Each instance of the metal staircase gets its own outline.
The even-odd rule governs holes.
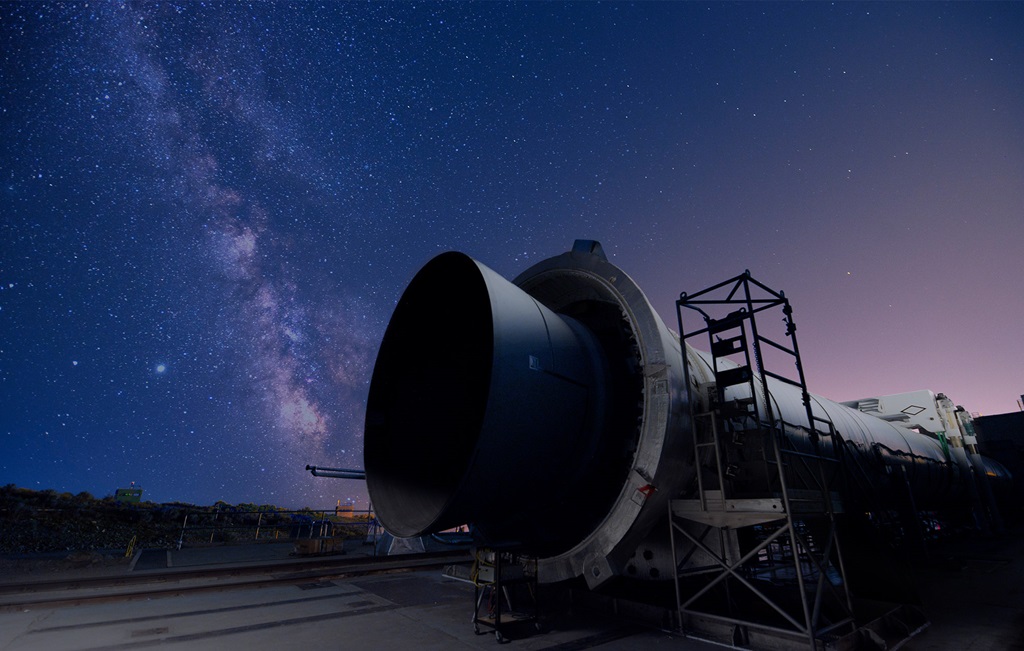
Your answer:
[[[831,421],[816,414],[806,386],[789,299],[752,278],[748,272],[692,295],[681,293],[677,308],[698,467],[696,497],[669,501],[669,514],[679,626],[685,632],[709,633],[737,646],[747,646],[760,635],[818,649],[853,627],[852,604],[844,573],[834,516],[842,510],[837,491],[842,447]],[[706,334],[711,349],[707,363],[714,383],[698,385],[691,376],[685,343]],[[760,333],[757,317],[767,311],[782,309],[783,344]],[[797,386],[804,407],[783,409],[769,388],[779,384]],[[766,351],[774,361],[791,359],[796,371],[787,375],[765,369]],[[686,333],[684,315],[698,312],[704,325]],[[785,422],[784,413],[802,422]]]

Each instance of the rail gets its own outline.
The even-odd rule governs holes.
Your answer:
[[[186,567],[134,573],[99,576],[65,577],[55,580],[0,582],[0,612],[14,612],[31,609],[131,600],[195,593],[257,587],[276,584],[300,584],[399,571],[441,568],[452,564],[469,563],[472,559],[468,550],[458,550],[377,558],[370,556],[294,559],[253,564],[237,563],[211,567]]]
[[[372,510],[332,509],[308,509],[294,510],[262,509],[251,511],[229,509],[211,512],[206,510],[188,511],[184,514],[176,546],[179,550],[187,544],[237,543],[249,541],[255,542],[323,537],[337,537],[346,539],[365,538],[374,542],[381,531]]]

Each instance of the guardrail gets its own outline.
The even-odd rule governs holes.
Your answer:
[[[189,511],[184,516],[176,545],[179,550],[186,544],[210,544],[218,542],[229,542],[236,543],[326,537],[350,539],[366,538],[368,542],[375,542],[381,530],[371,510],[337,510],[333,508],[316,510],[308,509],[288,511],[274,509],[250,511],[225,510],[219,511]]]

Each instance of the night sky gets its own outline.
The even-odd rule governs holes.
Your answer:
[[[1024,4],[700,4],[412,4],[122,3],[0,4],[0,484],[104,495],[135,480],[152,500],[323,506],[365,495],[362,482],[311,478],[304,464],[362,467],[363,412],[377,346],[400,293],[418,268],[440,251],[463,250],[508,277],[584,238],[601,240],[610,258],[636,280],[668,323],[675,324],[675,298],[748,270],[792,300],[810,390],[838,400],[928,388],[975,412],[1012,412],[1024,387],[1024,262]]]

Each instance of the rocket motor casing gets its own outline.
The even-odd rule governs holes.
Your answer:
[[[685,348],[693,392],[686,391],[679,338],[666,327],[636,283],[605,257],[598,243],[578,240],[572,251],[537,263],[510,283],[483,265],[460,253],[441,254],[421,269],[401,298],[384,337],[374,371],[367,408],[364,456],[368,489],[381,523],[396,536],[418,536],[466,523],[475,524],[486,542],[518,543],[538,554],[539,579],[550,583],[583,575],[592,588],[619,574],[656,524],[665,521],[669,499],[692,495],[696,481],[695,445],[688,401],[699,385],[713,380],[707,353]],[[844,444],[844,460],[863,484],[883,499],[889,468],[905,468],[907,485],[922,506],[963,494],[964,472],[946,459],[938,441],[813,395],[814,415],[831,420]],[[769,378],[769,392],[776,417],[789,424],[784,432],[797,448],[809,448],[806,413],[799,390]],[[744,397],[736,386],[725,397]]]
[[[490,540],[515,541],[541,553],[541,580],[555,581],[585,574],[595,585],[613,577],[652,525],[665,514],[666,501],[694,479],[688,410],[677,341],[630,278],[599,253],[579,250],[539,263],[512,284],[469,257],[452,252],[435,258],[418,273],[402,296],[386,332],[374,370],[367,407],[364,456],[369,494],[382,525],[397,536],[416,536],[471,522]],[[545,366],[555,348],[563,358],[586,359],[595,376],[585,369],[570,379],[564,369]],[[548,332],[567,329],[591,334],[578,337],[590,354],[553,343]]]

